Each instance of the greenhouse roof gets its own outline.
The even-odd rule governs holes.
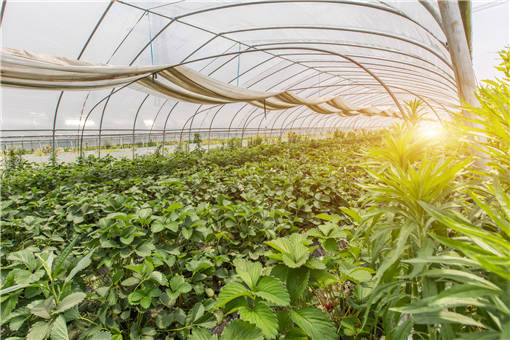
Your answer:
[[[457,89],[444,34],[431,13],[418,2],[352,1],[270,1],[199,1],[151,2],[129,1],[93,2],[3,2],[1,27],[3,40],[3,132],[15,134],[41,134],[104,133],[110,131],[156,132],[198,129],[281,129],[315,127],[331,127],[347,129],[380,127],[392,123],[402,115],[404,102],[416,98],[423,100],[432,120],[445,116],[448,110],[458,105]],[[55,86],[60,78],[48,76],[50,85],[41,86],[42,60],[57,60],[66,60],[68,69],[57,71],[76,80],[80,65],[122,72],[145,69],[135,84],[119,81],[117,74],[110,77],[118,80],[103,86]],[[7,57],[24,55],[25,59],[9,59],[17,67],[26,61],[27,55],[40,57],[28,72],[32,83],[38,81],[38,88],[23,89],[21,83],[9,83]],[[183,74],[188,74],[184,97],[161,87],[176,85],[169,78],[182,80]],[[200,100],[190,100],[190,85]],[[46,63],[42,68],[55,67]]]

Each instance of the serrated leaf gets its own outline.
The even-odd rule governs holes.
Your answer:
[[[300,327],[312,340],[338,340],[339,336],[336,332],[336,328],[334,324],[326,314],[317,308],[309,306],[310,307],[305,307],[299,310],[294,310],[290,312],[290,316],[294,323]]]
[[[289,330],[283,339],[286,340],[308,340],[308,336],[300,329],[296,327],[294,327]]]
[[[253,292],[255,295],[268,301],[276,305],[281,306],[288,306],[290,303],[290,298],[288,293],[281,281],[273,277],[262,277],[259,281],[256,288]]]
[[[264,337],[261,331],[255,326],[247,322],[239,320],[234,320],[229,323],[225,329],[221,337],[221,340],[263,340]]]
[[[307,260],[306,265],[307,268],[321,270],[326,269],[326,265],[319,259],[315,257],[311,257]]]
[[[285,265],[291,268],[297,268],[303,265],[307,262],[309,255],[308,249],[304,246],[300,247],[298,245],[298,248],[291,254],[284,254],[282,255],[282,259]]]
[[[51,297],[45,300],[38,300],[34,301],[27,306],[31,313],[35,315],[45,319],[49,319],[51,316],[51,311],[55,305],[53,298],[54,297]]]
[[[219,294],[215,304],[216,308],[223,307],[227,303],[239,297],[244,296],[251,296],[250,290],[242,284],[237,282],[233,282],[224,286],[221,290]]]
[[[139,219],[143,219],[144,220],[150,217],[152,213],[152,209],[150,208],[145,208],[137,211],[136,215]]]
[[[26,335],[26,340],[41,340],[45,339],[48,335],[50,327],[50,323],[42,321],[40,321],[33,324],[28,332],[27,337]]]
[[[110,340],[112,339],[112,335],[111,333],[107,331],[102,330],[95,333],[94,334],[90,339],[91,340]]]
[[[150,274],[150,278],[156,281],[161,285],[166,287],[169,284],[167,279],[165,275],[162,273],[158,271],[154,271]]]
[[[66,283],[73,279],[76,274],[87,267],[91,264],[91,259],[90,259],[96,248],[93,248],[87,255],[80,259],[76,265],[67,276],[65,279],[65,283]]]
[[[297,234],[293,234],[289,236],[284,238],[279,238],[269,241],[264,242],[278,251],[282,254],[282,259],[285,265],[292,268],[296,268],[301,266],[305,264],[309,257],[310,251],[303,243],[306,239],[306,235]]]
[[[310,274],[310,270],[307,268],[298,268],[294,269],[289,269],[287,279],[287,288],[290,295],[293,301],[297,301],[302,295],[308,285]]]
[[[149,241],[145,241],[136,248],[135,251],[136,254],[141,257],[145,257],[150,256],[152,252],[155,248],[154,244],[153,244]]]
[[[257,283],[261,275],[262,271],[262,267],[261,263],[257,262],[253,262],[247,261],[243,259],[235,259],[234,264],[236,268],[236,272],[245,283],[253,290]]]
[[[187,282],[186,282],[185,278],[181,276],[174,276],[170,281],[170,286],[173,292],[183,293],[187,293],[192,290],[192,286]]]
[[[135,285],[140,281],[138,278],[134,277],[129,277],[121,282],[121,285],[127,287]]]
[[[256,301],[254,305],[253,309],[247,306],[241,307],[238,310],[239,315],[241,320],[247,321],[255,325],[260,329],[261,329],[265,337],[271,339],[277,335],[278,331],[278,321],[275,315],[269,307],[264,302],[260,301]]]
[[[14,280],[16,284],[30,284],[37,281],[44,276],[45,272],[44,270],[38,270],[33,273],[31,271],[22,269],[15,269],[11,271],[12,275],[14,275]]]
[[[69,340],[69,338],[66,321],[63,315],[59,315],[53,323],[51,331],[51,340]]]
[[[225,315],[227,315],[238,311],[239,308],[243,306],[248,306],[248,302],[243,298],[237,298],[227,303],[224,308],[225,308]]]
[[[217,340],[218,338],[216,334],[212,334],[209,330],[202,328],[193,328],[191,336],[187,339],[192,340]]]
[[[56,311],[57,313],[61,313],[77,305],[83,301],[86,296],[86,294],[82,292],[77,292],[69,295],[62,299],[56,307]]]

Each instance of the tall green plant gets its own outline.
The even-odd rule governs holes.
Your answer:
[[[460,114],[456,116],[455,124],[474,139],[478,143],[472,143],[474,147],[478,149],[488,157],[488,165],[494,169],[499,173],[500,179],[505,185],[510,185],[510,90],[510,48],[509,48],[498,53],[501,59],[499,66],[495,68],[502,73],[500,77],[493,80],[485,80],[476,93],[480,105],[476,108],[465,104],[465,110],[471,113],[470,118]]]
[[[424,298],[401,307],[393,308],[393,311],[408,315],[417,323],[425,324],[438,332],[446,339],[506,339],[510,336],[510,198],[508,191],[510,168],[510,118],[509,109],[510,87],[510,49],[500,52],[502,61],[498,69],[503,72],[503,77],[493,81],[486,81],[478,90],[479,107],[465,107],[471,114],[467,125],[464,116],[457,116],[457,123],[470,138],[472,146],[486,154],[488,167],[483,170],[485,185],[472,185],[470,199],[462,208],[469,216],[459,213],[459,209],[442,209],[423,202],[419,202],[432,219],[447,231],[448,235],[431,234],[432,237],[442,245],[443,251],[433,256],[419,256],[406,262],[425,270],[419,274],[426,280],[441,280],[444,284]]]
[[[398,339],[412,333],[424,335],[432,331],[426,327],[416,326],[408,317],[398,312],[397,307],[415,301],[428,294],[431,286],[430,282],[417,275],[423,268],[409,265],[406,261],[417,256],[432,256],[438,244],[429,235],[431,231],[446,236],[445,230],[431,220],[429,213],[422,207],[421,202],[441,208],[455,204],[455,199],[464,183],[459,180],[470,159],[459,161],[449,155],[443,155],[439,152],[434,152],[435,145],[419,136],[416,126],[406,124],[385,135],[382,147],[372,148],[368,153],[367,171],[373,179],[367,184],[360,184],[368,194],[367,202],[368,206],[361,223],[364,239],[371,256],[370,261],[376,272],[371,282],[371,291],[364,305],[365,311],[364,326],[371,328],[374,337],[378,324],[389,339]],[[343,209],[352,216],[356,216],[355,211]]]

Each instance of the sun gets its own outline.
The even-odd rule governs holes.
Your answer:
[[[419,126],[417,131],[418,135],[426,139],[436,139],[441,137],[444,133],[443,127],[439,124],[435,123],[430,123],[432,124],[422,124]]]

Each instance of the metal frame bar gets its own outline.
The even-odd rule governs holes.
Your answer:
[[[85,43],[80,52],[76,60],[80,60],[82,56],[94,35],[104,19],[109,11],[112,7],[116,0],[110,0],[105,10],[102,14]],[[58,112],[63,95],[65,91],[61,91],[58,98],[54,113],[53,122],[53,130],[55,131]],[[52,141],[52,157],[54,160],[56,155],[55,152],[55,133],[54,131]]]
[[[90,34],[77,59],[80,60],[86,49],[103,20],[115,2],[143,11],[141,18],[147,13],[170,19],[168,23],[142,48],[129,64],[132,65],[151,43],[175,22],[195,28],[213,35],[211,38],[198,47],[179,64],[181,65],[207,59],[215,60],[230,54],[225,54],[190,60],[191,56],[205,47],[217,38],[227,39],[246,46],[248,50],[230,53],[237,56],[243,53],[256,52],[267,53],[272,56],[261,64],[263,64],[276,58],[311,69],[317,70],[320,74],[331,74],[332,78],[336,75],[293,60],[287,60],[284,55],[275,55],[268,52],[282,49],[302,50],[306,48],[299,47],[260,48],[243,43],[225,35],[264,30],[291,29],[307,29],[345,31],[382,36],[393,39],[397,39],[416,46],[427,51],[443,62],[450,69],[450,63],[430,47],[413,40],[396,36],[382,32],[374,32],[358,29],[335,27],[331,28],[325,27],[296,26],[274,27],[259,27],[251,29],[243,29],[219,33],[215,33],[201,27],[180,20],[192,16],[234,7],[288,3],[326,3],[365,7],[390,13],[400,17],[413,23],[427,33],[433,39],[440,43],[441,47],[446,50],[445,43],[425,27],[401,11],[392,8],[374,4],[358,3],[349,1],[285,0],[256,1],[248,3],[227,4],[189,12],[172,18],[153,11],[157,7],[145,9],[125,1],[111,0]],[[361,68],[384,88],[402,114],[403,110],[392,90],[397,87],[387,84],[369,69],[364,66],[375,64],[358,62],[354,58],[385,59],[366,56],[353,56],[341,54],[336,52],[322,49],[307,48],[309,50],[339,56]],[[101,150],[101,139],[103,119],[111,96],[126,86],[117,89],[114,88],[108,96],[96,103],[85,118],[81,132],[81,140],[82,142],[87,120],[94,109],[106,99],[101,115],[99,134],[99,157]],[[55,156],[56,126],[60,104],[63,98],[64,91],[61,91],[57,101],[53,118],[52,139],[52,152]],[[139,19],[118,45],[109,60],[111,60],[141,20]],[[447,81],[446,77],[430,69],[404,62],[398,63],[422,69],[438,76]],[[194,117],[201,112],[207,112],[213,108],[201,111],[199,107],[192,116],[189,127],[190,134],[193,127]],[[139,105],[133,127],[133,135],[136,129],[136,121],[142,106],[148,98],[148,94]],[[151,129],[152,132],[158,116],[167,102],[166,100],[156,113]],[[7,0],[3,0],[0,19],[1,26]],[[223,109],[221,105],[212,118],[209,129],[211,129],[215,116]],[[177,102],[166,117],[164,129],[173,110],[179,102]],[[439,80],[432,78],[426,78],[436,82],[451,87]],[[85,105],[89,97],[88,94],[83,103],[81,119]],[[429,63],[426,59],[408,55],[413,58]],[[389,52],[402,54],[404,53],[396,50],[386,50]],[[230,62],[233,58],[217,68],[214,72]],[[405,69],[397,66],[383,65],[397,69]],[[446,72],[440,68],[447,76],[451,76],[450,72]],[[250,120],[251,115],[246,118],[245,124]],[[292,44],[292,42],[282,42],[281,44]],[[370,48],[367,46],[355,46],[362,48]],[[391,62],[398,62],[393,60],[385,60]],[[445,107],[441,103],[437,102],[440,106]],[[423,73],[416,72],[417,76]],[[186,122],[182,129],[186,128]],[[244,107],[235,114],[237,115]],[[256,69],[259,65],[252,67]],[[321,42],[314,42],[315,45]],[[408,68],[409,72],[414,72]],[[267,79],[263,78],[258,81]]]

